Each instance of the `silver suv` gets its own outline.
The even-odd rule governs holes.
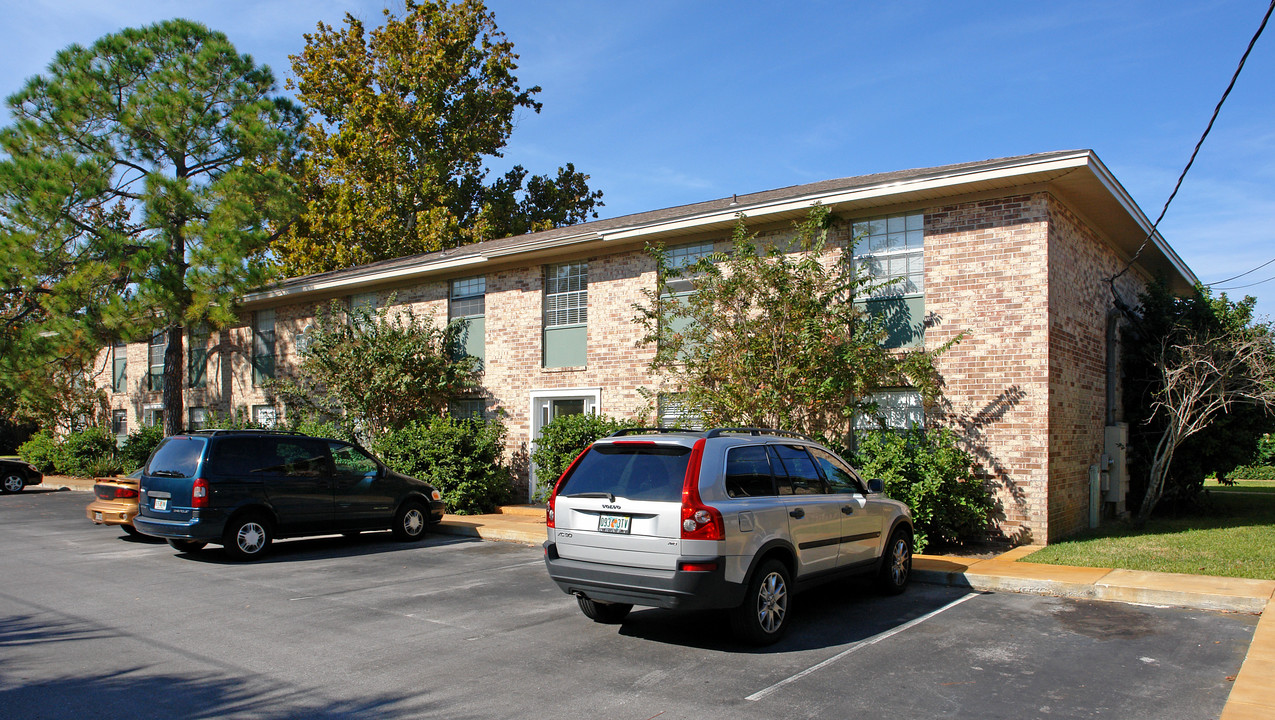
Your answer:
[[[634,605],[685,609],[728,608],[733,629],[742,640],[758,644],[774,643],[786,631],[792,592],[817,583],[855,573],[874,573],[883,592],[902,593],[910,579],[913,533],[909,507],[882,495],[882,481],[863,482],[850,464],[808,437],[778,430],[754,428],[719,428],[701,432],[629,428],[597,441],[579,455],[558,481],[548,504],[545,560],[550,576],[564,592],[575,595],[584,614],[597,622],[620,623]]]

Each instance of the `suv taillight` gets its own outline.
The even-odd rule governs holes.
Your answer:
[[[556,482],[547,503],[546,516],[546,524],[548,528],[555,528],[555,504],[556,498],[565,480],[571,473],[580,460],[589,450],[591,446],[581,451],[559,478]]]
[[[208,505],[208,484],[206,480],[202,478],[196,478],[193,483],[192,488],[191,507],[196,509],[201,508],[206,508]]]
[[[712,540],[724,540],[724,524],[720,511],[703,503],[698,490],[700,468],[706,439],[700,438],[694,445],[688,461],[683,490],[681,515],[682,519],[681,539]]]

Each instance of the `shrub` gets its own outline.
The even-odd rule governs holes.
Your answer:
[[[58,453],[58,442],[49,431],[43,430],[33,435],[29,440],[18,447],[18,454],[22,459],[35,466],[43,473],[47,474],[56,472],[56,468]]]
[[[866,434],[860,441],[854,463],[866,478],[880,478],[885,481],[886,494],[910,505],[916,530],[915,541],[917,551],[922,551],[929,545],[942,542],[959,543],[982,538],[995,504],[983,482],[970,477],[971,456],[956,446],[956,436],[950,429],[925,430],[915,429],[903,433],[877,432]]]
[[[143,466],[158,445],[164,438],[163,429],[159,424],[150,426],[143,426],[128,435],[118,452],[119,459],[122,471],[131,472]]]
[[[500,420],[459,419],[448,417],[435,417],[425,420],[411,421],[401,428],[384,431],[371,442],[372,448],[391,469],[429,482],[438,488],[449,511],[456,514],[480,514],[493,511],[496,506],[507,501],[510,493],[510,472],[499,463],[503,454],[506,428]]]
[[[536,448],[531,456],[541,485],[537,495],[547,495],[553,484],[579,454],[592,442],[624,428],[639,427],[640,423],[634,420],[620,419],[594,413],[585,413],[557,417],[542,428],[540,437],[536,441]]]
[[[1228,475],[1233,485],[1235,480],[1275,480],[1275,466],[1267,465],[1252,465],[1238,467]]]
[[[91,427],[84,430],[68,434],[59,447],[55,464],[58,471],[63,474],[84,477],[94,477],[94,471],[100,467],[116,468],[118,472],[118,461],[115,456],[115,436],[104,428]],[[114,462],[102,464],[105,459]]]
[[[355,437],[350,429],[330,420],[321,420],[313,418],[306,418],[302,419],[292,419],[289,424],[289,429],[315,437],[337,439],[353,441]]]

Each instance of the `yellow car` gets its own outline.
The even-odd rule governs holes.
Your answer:
[[[96,499],[87,506],[86,511],[87,518],[96,524],[111,525],[119,525],[129,536],[138,534],[133,525],[133,520],[139,509],[139,487],[141,470],[127,476],[108,478],[95,478],[94,490]]]

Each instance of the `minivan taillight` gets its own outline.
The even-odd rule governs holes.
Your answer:
[[[688,461],[684,482],[681,513],[682,520],[681,539],[710,540],[724,540],[724,524],[721,514],[717,509],[703,503],[698,490],[700,468],[706,439],[700,438],[694,445]]]
[[[208,484],[206,480],[202,478],[198,478],[193,481],[191,501],[191,507],[196,509],[201,508],[206,508],[208,505]]]
[[[555,484],[552,492],[547,502],[546,517],[546,524],[548,528],[555,528],[555,504],[556,498],[565,480],[571,473],[574,468],[589,450],[591,446],[582,450],[557,480]]]

